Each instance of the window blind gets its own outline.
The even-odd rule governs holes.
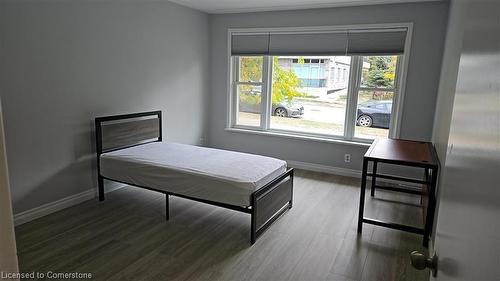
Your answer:
[[[377,31],[359,31],[354,32],[350,32],[348,38],[348,48],[347,55],[370,55],[399,54],[403,54],[404,52],[406,37],[406,31],[381,32]]]
[[[265,34],[236,34],[232,35],[231,40],[231,55],[267,55],[269,47],[269,36],[270,38],[269,32]]]
[[[347,35],[346,31],[341,33],[312,33],[278,34],[270,34],[269,39],[269,48],[268,55],[343,55],[346,53],[347,43]]]
[[[308,32],[272,32],[256,34],[257,33],[236,33],[231,36],[231,55],[282,55],[286,56],[295,55],[329,55],[333,56],[344,55],[370,55],[401,54],[404,52],[407,30],[399,28],[397,29],[369,30],[316,31]]]

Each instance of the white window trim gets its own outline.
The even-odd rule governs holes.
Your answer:
[[[331,31],[351,29],[369,29],[373,31],[402,28],[406,30],[405,50],[403,55],[399,55],[398,64],[396,70],[398,73],[394,87],[397,91],[393,102],[391,120],[392,125],[389,129],[389,138],[400,138],[401,124],[406,86],[407,75],[411,50],[413,23],[409,22],[401,23],[370,24],[350,25],[322,26],[294,27],[264,28],[229,28],[227,35],[227,107],[226,130],[237,132],[241,131],[245,132],[250,131],[254,131],[260,134],[264,133],[279,136],[289,135],[291,137],[306,138],[312,140],[319,140],[358,144],[370,143],[374,140],[368,139],[360,139],[354,137],[355,126],[345,126],[344,136],[327,135],[270,129],[270,115],[271,105],[268,101],[271,97],[270,92],[272,79],[267,79],[267,85],[263,85],[261,100],[262,102],[261,127],[257,127],[238,125],[236,123],[236,112],[233,111],[238,107],[234,103],[238,101],[231,95],[235,89],[235,71],[232,67],[233,62],[231,54],[231,37],[233,33],[287,32],[322,31]],[[349,92],[348,97],[345,122],[353,122],[354,112],[350,112],[349,108],[354,108],[348,104],[357,104],[357,95],[353,95]],[[359,83],[358,79],[351,80],[352,74],[360,78],[358,71],[362,68],[362,64],[357,63],[357,69],[352,68],[353,64],[351,61],[350,81],[355,82],[349,85],[349,91],[356,91],[358,87]],[[263,83],[265,75],[272,78],[272,67],[267,67],[269,71],[263,74]],[[269,57],[264,56],[264,63],[271,64]],[[356,100],[350,101],[350,97],[355,97]],[[352,56],[359,60],[360,57]]]

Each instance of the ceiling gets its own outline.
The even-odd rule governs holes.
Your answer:
[[[285,10],[332,7],[369,5],[378,4],[386,4],[403,3],[418,2],[441,1],[439,0],[169,0],[172,2],[209,13],[226,13],[245,12],[268,11]]]

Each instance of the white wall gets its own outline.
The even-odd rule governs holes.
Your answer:
[[[164,132],[166,139],[187,143],[197,143],[204,134],[208,86],[208,15],[167,2],[73,1],[1,1],[0,6],[0,91],[3,104],[7,146],[14,211],[18,213],[96,187],[93,127],[93,118],[97,116],[159,109],[164,111]]]
[[[277,137],[245,134],[225,131],[227,111],[227,28],[307,26],[414,22],[414,29],[408,73],[407,86],[402,119],[401,138],[423,140],[431,140],[435,105],[437,93],[447,19],[448,3],[444,1],[426,3],[335,8],[292,11],[211,15],[211,76],[210,121],[208,129],[208,138],[210,146],[269,155],[284,159],[357,170],[361,169],[362,156],[366,151],[367,147],[288,139]],[[353,156],[351,163],[344,163],[344,153],[349,153]]]

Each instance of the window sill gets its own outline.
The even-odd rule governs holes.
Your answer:
[[[371,144],[372,141],[365,142],[351,141],[339,139],[314,136],[302,135],[298,134],[277,132],[269,131],[262,131],[247,129],[238,128],[234,128],[228,127],[230,128],[225,128],[225,131],[231,132],[251,134],[277,137],[293,139],[302,140],[312,141],[326,143],[331,143],[338,144],[355,146],[368,148]]]

